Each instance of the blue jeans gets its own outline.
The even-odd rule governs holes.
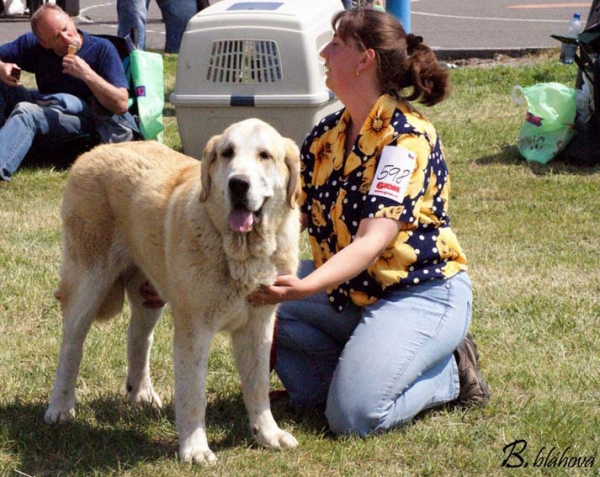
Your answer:
[[[0,179],[8,181],[21,164],[31,146],[36,135],[43,135],[56,138],[64,137],[94,130],[94,124],[90,109],[86,103],[74,96],[66,94],[59,94],[51,96],[43,96],[35,91],[30,91],[23,87],[9,87],[0,82]]]
[[[189,19],[197,13],[197,7],[196,0],[156,0],[162,14],[165,24],[166,36],[165,53],[178,53],[183,35],[185,31]],[[136,28],[138,33],[138,42],[136,46],[141,49],[145,48],[146,29],[149,0],[117,0],[118,30],[118,36],[125,37],[131,32],[132,28]]]
[[[325,294],[314,295],[304,300],[282,303],[278,310],[275,370],[290,394],[290,404],[299,410],[326,403],[326,415],[331,430],[337,434],[355,434],[363,436],[405,424],[422,411],[455,400],[459,392],[458,368],[453,353],[465,337],[470,323],[472,296],[471,284],[467,272],[462,272],[448,280],[434,280],[391,293],[372,305],[360,308],[350,304],[339,314],[330,306]],[[315,268],[311,261],[303,261],[298,275],[305,276]]]

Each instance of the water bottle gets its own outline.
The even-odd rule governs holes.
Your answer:
[[[578,36],[581,31],[582,27],[579,13],[575,13],[570,21],[569,21],[565,37],[577,40]],[[572,64],[574,60],[577,49],[577,45],[575,44],[562,43],[561,55],[560,56],[560,61],[565,64]]]

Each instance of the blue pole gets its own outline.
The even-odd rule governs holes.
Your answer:
[[[406,32],[410,34],[411,28],[411,0],[386,0],[386,10],[400,20]]]

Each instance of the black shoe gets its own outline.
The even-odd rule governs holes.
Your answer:
[[[468,334],[461,343],[454,353],[458,366],[460,389],[458,398],[455,404],[461,407],[471,407],[484,405],[489,400],[491,395],[488,384],[485,381],[479,369],[479,355],[475,344],[472,335]]]

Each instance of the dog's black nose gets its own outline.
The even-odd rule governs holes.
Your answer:
[[[243,176],[235,176],[230,179],[228,184],[231,196],[234,202],[242,202],[246,200],[247,193],[250,188],[250,181],[247,177]]]

